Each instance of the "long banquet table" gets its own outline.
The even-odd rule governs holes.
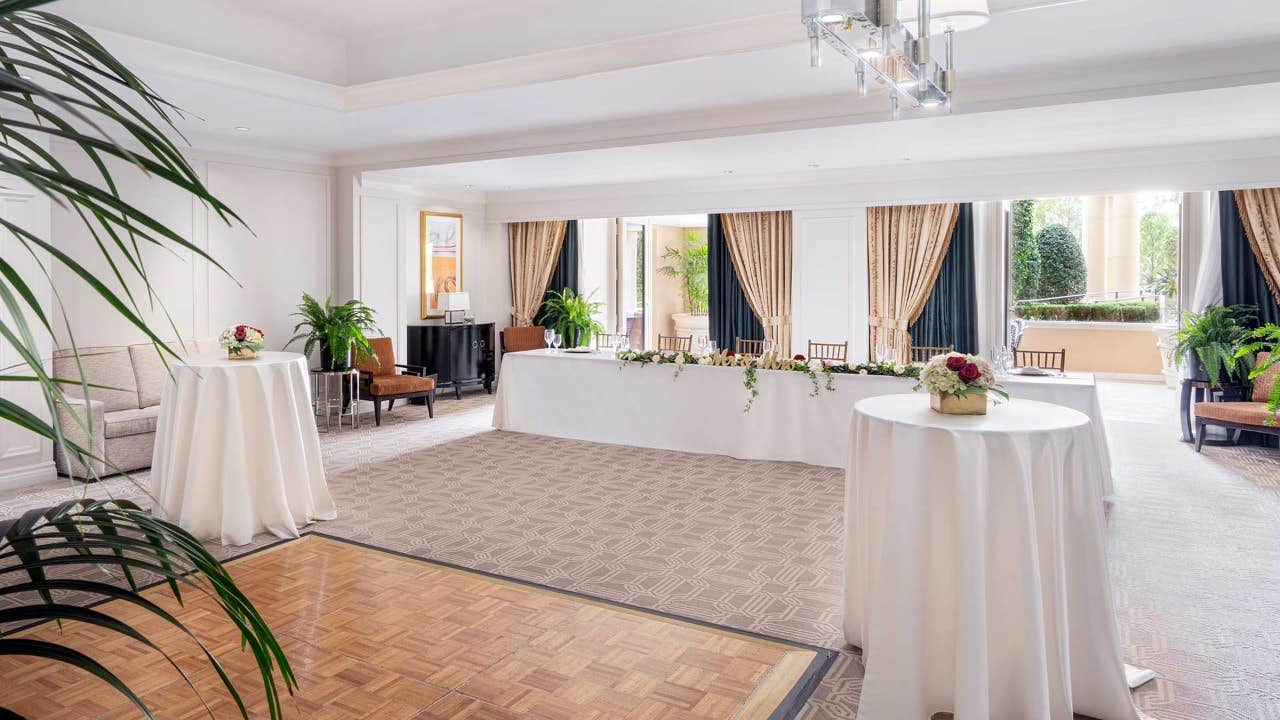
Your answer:
[[[572,354],[549,349],[503,354],[493,422],[497,429],[590,441],[690,452],[720,454],[738,458],[801,462],[821,466],[846,468],[849,458],[849,428],[853,405],[862,398],[911,392],[914,379],[882,376],[835,375],[834,390],[812,395],[812,384],[807,374],[790,371],[757,371],[758,396],[749,412],[742,412],[747,400],[742,368],[689,365],[675,378],[675,365],[624,365],[610,353]],[[1065,377],[1006,377],[1001,382],[1013,397],[1064,405],[1088,415],[1096,435],[1104,494],[1112,494],[1109,453],[1094,377],[1090,374],[1070,374]]]

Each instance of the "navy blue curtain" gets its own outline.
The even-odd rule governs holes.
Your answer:
[[[1258,323],[1280,323],[1280,306],[1270,292],[1249,241],[1232,191],[1220,191],[1219,200],[1221,239],[1221,256],[1224,305],[1252,305],[1258,307]],[[1240,434],[1240,443],[1277,447],[1276,437],[1246,431]]]
[[[707,231],[708,256],[709,321],[711,340],[720,348],[733,349],[735,338],[754,339],[764,339],[764,329],[748,303],[733,266],[719,214],[709,214]]]
[[[1280,324],[1280,306],[1270,291],[1251,247],[1232,191],[1220,191],[1219,198],[1221,237],[1221,256],[1224,305],[1252,305],[1259,307],[1258,320],[1260,324],[1271,323]]]
[[[957,352],[977,354],[980,350],[977,346],[977,332],[973,212],[972,203],[962,203],[960,207],[958,218],[939,273],[923,311],[909,329],[913,345],[938,347],[953,346]]]
[[[544,299],[553,291],[560,292],[570,288],[579,293],[579,280],[578,276],[579,262],[578,226],[577,220],[569,220],[566,224],[566,228],[564,238],[555,269],[550,280]]]

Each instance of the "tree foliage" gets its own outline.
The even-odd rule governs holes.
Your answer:
[[[1041,259],[1041,272],[1038,293],[1040,297],[1061,302],[1073,302],[1079,300],[1087,290],[1087,273],[1084,255],[1079,241],[1068,227],[1055,224],[1044,228],[1036,235],[1035,242]]]
[[[1142,287],[1145,291],[1172,298],[1176,291],[1179,226],[1168,214],[1152,211],[1143,215],[1140,222],[1140,277]]]
[[[1020,200],[1014,202],[1013,206],[1011,254],[1011,277],[1014,300],[1033,299],[1037,297],[1041,274],[1041,260],[1033,231],[1036,200]]]

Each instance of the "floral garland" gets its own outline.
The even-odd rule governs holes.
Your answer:
[[[743,412],[748,412],[759,395],[757,370],[770,370],[802,372],[808,376],[813,386],[811,397],[817,397],[824,388],[829,392],[835,391],[834,374],[858,374],[918,378],[921,369],[917,366],[888,363],[838,364],[816,359],[808,359],[800,353],[788,360],[771,353],[760,356],[739,356],[732,350],[722,350],[701,356],[682,351],[658,351],[626,350],[617,352],[615,357],[621,361],[621,367],[633,364],[669,364],[675,366],[674,379],[679,377],[687,366],[694,364],[724,367],[739,367],[743,369],[743,384],[748,396]],[[824,377],[820,381],[819,372]]]

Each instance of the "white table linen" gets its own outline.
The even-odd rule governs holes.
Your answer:
[[[299,528],[315,520],[335,519],[337,513],[327,487],[310,395],[307,359],[296,353],[262,352],[257,360],[227,360],[225,353],[190,356],[185,363],[175,363],[163,390],[149,487],[162,515],[202,539],[219,538],[224,545],[247,545],[255,534],[266,531],[283,538],[299,536]]]
[[[949,710],[959,720],[1071,720],[1073,712],[1103,720],[1129,720],[1137,717],[1126,683],[1104,549],[1104,523],[1096,437],[1085,414],[1061,406],[1017,399],[982,416],[954,416],[931,412],[926,394],[881,396],[862,400],[855,405],[847,475],[844,628],[847,641],[862,648],[866,670],[859,707],[859,720],[904,720]]]
[[[848,423],[855,402],[866,397],[909,392],[915,383],[913,379],[881,376],[835,375],[833,393],[824,388],[813,398],[811,381],[803,372],[762,370],[757,373],[759,394],[751,411],[744,414],[743,369],[690,365],[675,379],[675,365],[622,365],[611,353],[571,354],[549,350],[504,353],[492,424],[499,429],[591,441],[682,451],[720,454],[738,458],[802,462],[821,466],[845,468],[848,460]],[[1074,374],[1067,377],[1008,377],[1001,380],[1012,396],[1055,403],[1080,410],[1092,419],[1103,474],[1104,494],[1111,494],[1110,461],[1096,387],[1091,374]]]

